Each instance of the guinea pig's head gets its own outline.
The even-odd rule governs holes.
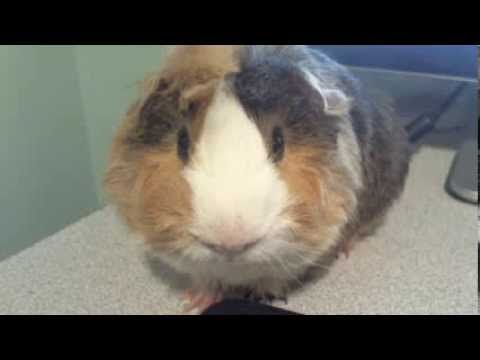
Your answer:
[[[305,253],[321,255],[333,245],[348,217],[354,201],[349,180],[339,154],[338,139],[348,102],[341,90],[324,88],[316,76],[287,58],[273,52],[263,57],[242,55],[235,61],[234,52],[229,52],[221,62],[217,56],[211,62],[198,60],[187,68],[175,64],[160,73],[141,99],[133,105],[115,140],[105,185],[110,197],[132,229],[140,233],[161,254],[193,263],[265,263],[281,257]]]

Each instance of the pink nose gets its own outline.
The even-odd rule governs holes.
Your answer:
[[[222,221],[212,226],[212,230],[207,236],[203,238],[202,244],[207,248],[216,253],[230,257],[236,256],[246,252],[257,245],[260,240],[257,232],[247,225],[240,219],[236,219],[235,221],[227,220]]]
[[[212,251],[222,255],[225,255],[230,257],[239,255],[246,252],[257,245],[259,241],[255,239],[255,241],[246,242],[239,244],[224,243],[218,244],[210,243],[206,242],[202,242],[203,245]]]

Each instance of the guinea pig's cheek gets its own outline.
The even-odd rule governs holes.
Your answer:
[[[292,203],[285,215],[297,225],[308,226],[313,224],[315,209],[320,201],[321,195],[321,184],[319,180],[320,175],[317,168],[307,160],[308,151],[304,149],[303,151],[297,150],[290,150],[285,156],[285,158],[280,167],[280,174],[287,186]]]
[[[144,158],[139,174],[136,199],[135,203],[139,213],[138,220],[141,224],[142,232],[149,240],[160,246],[167,243],[186,243],[188,239],[188,230],[191,223],[192,212],[191,207],[191,192],[187,183],[183,178],[181,174],[182,165],[173,151],[148,155]]]
[[[330,243],[337,235],[339,227],[346,221],[345,202],[345,196],[336,184],[339,180],[327,157],[320,154],[313,148],[305,146],[305,147],[289,149],[280,168],[280,173],[287,185],[290,193],[296,202],[289,208],[286,215],[292,222],[292,229],[296,236],[296,240],[312,245],[317,245],[322,242]]]

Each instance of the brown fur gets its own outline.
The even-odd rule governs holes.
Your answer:
[[[177,155],[175,144],[169,143],[156,147],[149,148],[134,146],[130,140],[139,123],[139,116],[143,106],[152,95],[160,93],[164,97],[173,96],[178,99],[176,104],[180,122],[181,114],[188,111],[193,115],[188,125],[194,145],[200,135],[206,110],[220,80],[228,73],[237,69],[233,59],[234,46],[202,46],[179,46],[167,59],[161,72],[148,76],[142,85],[139,99],[131,106],[114,139],[108,168],[104,181],[104,187],[112,203],[114,203],[131,229],[144,235],[151,245],[172,248],[172,240],[177,240],[173,247],[182,246],[182,240],[188,243],[189,237],[184,231],[191,220],[191,200],[190,188],[181,175],[181,171],[184,165]]]

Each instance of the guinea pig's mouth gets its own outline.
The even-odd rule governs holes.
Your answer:
[[[195,236],[189,232],[188,241],[185,246],[172,253],[164,253],[167,262],[182,272],[201,277],[207,275],[227,282],[242,283],[249,279],[253,280],[263,274],[293,280],[297,279],[299,272],[312,265],[316,266],[315,251],[309,250],[296,242],[284,233],[270,234],[263,238],[254,246],[235,253],[225,252],[202,244],[202,236]]]
[[[264,269],[261,271],[274,271],[280,273],[293,271],[303,264],[304,255],[300,254],[292,244],[279,239],[263,238],[256,245],[239,252],[232,253],[219,251],[206,247],[199,242],[194,245],[189,252],[192,256],[187,256],[192,266],[205,265],[215,268],[219,271],[237,271],[250,273],[254,269]]]
[[[248,243],[236,245],[235,246],[229,245],[219,245],[202,239],[198,237],[194,237],[195,242],[203,251],[207,251],[210,256],[215,260],[230,263],[244,263],[252,252],[257,248],[264,239],[263,238],[257,239]]]
[[[289,225],[281,228],[264,228],[258,236],[239,242],[234,243],[230,242],[225,238],[223,243],[215,242],[199,233],[193,229],[188,232],[190,239],[190,248],[187,252],[192,261],[223,263],[227,265],[258,265],[272,262],[277,258],[292,251],[299,246],[294,246],[295,240],[294,233]]]

